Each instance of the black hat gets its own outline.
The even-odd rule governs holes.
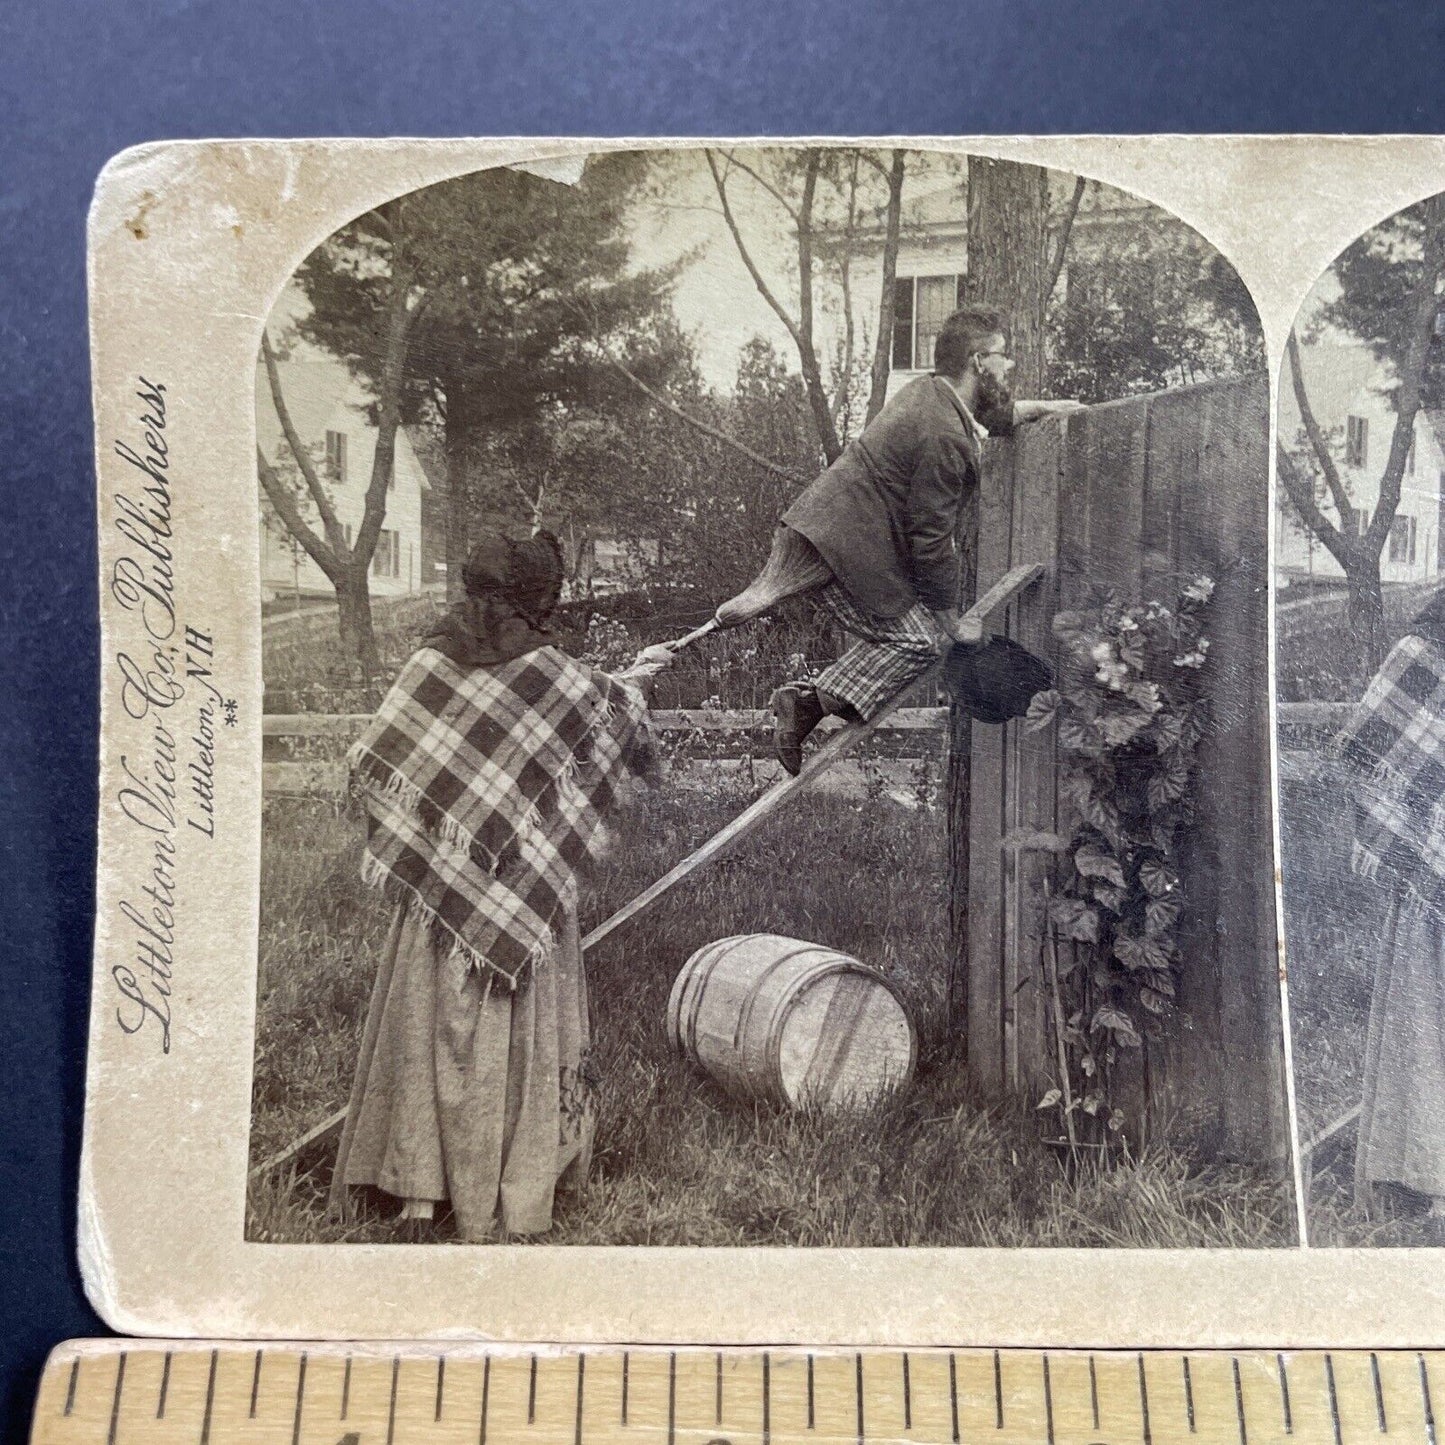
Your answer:
[[[989,724],[999,724],[1026,714],[1033,696],[1052,687],[1053,677],[1049,666],[1017,642],[1003,636],[993,635],[982,646],[972,647],[956,644],[950,649],[944,664],[944,680],[951,695],[972,719]]]

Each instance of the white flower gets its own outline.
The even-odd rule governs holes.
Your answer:
[[[1204,650],[1195,650],[1184,655],[1173,659],[1173,666],[1178,667],[1185,667],[1197,670],[1201,668],[1206,660]]]
[[[1206,575],[1201,575],[1183,589],[1183,594],[1186,598],[1201,603],[1209,600],[1215,589],[1215,584],[1212,578]]]
[[[1113,661],[1114,655],[1112,645],[1107,641],[1100,641],[1093,646],[1090,655],[1092,660],[1103,665],[1108,665]]]
[[[1124,664],[1116,662],[1106,662],[1094,673],[1097,681],[1106,685],[1113,691],[1122,691],[1128,678],[1128,668]]]
[[[1139,625],[1132,615],[1126,615],[1120,619],[1119,626],[1120,630],[1126,632],[1139,631]]]

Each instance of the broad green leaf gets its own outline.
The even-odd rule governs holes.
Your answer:
[[[1057,1105],[1062,1098],[1062,1091],[1057,1088],[1051,1088],[1040,1098],[1036,1106],[1038,1110],[1050,1108]]]
[[[1120,863],[1114,856],[1094,843],[1082,845],[1074,854],[1074,864],[1080,874],[1086,877],[1102,878],[1121,888],[1127,885]]]

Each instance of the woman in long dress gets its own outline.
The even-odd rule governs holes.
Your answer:
[[[1369,685],[1340,740],[1342,758],[1352,772],[1356,788],[1352,871],[1388,889],[1388,912],[1377,963],[1369,1017],[1356,1164],[1357,1204],[1368,1212],[1378,1185],[1396,1185],[1425,1198],[1432,1230],[1445,1236],[1445,594],[1442,590],[1411,624]]]
[[[557,1187],[586,1177],[592,1140],[587,987],[577,924],[578,873],[603,847],[604,821],[628,780],[646,775],[653,759],[642,686],[671,659],[666,648],[649,648],[626,673],[610,676],[567,657],[546,627],[564,575],[557,541],[545,533],[525,543],[495,537],[472,552],[463,572],[466,596],[410,659],[348,760],[369,824],[363,874],[394,904],[394,917],[375,983],[332,1185],[332,1209],[346,1214],[352,1188],[371,1185],[401,1199],[403,1218],[428,1219],[448,1200],[463,1241],[549,1230]]]

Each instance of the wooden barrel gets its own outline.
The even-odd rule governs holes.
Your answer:
[[[771,934],[732,936],[702,947],[687,961],[674,983],[668,1005],[667,1028],[672,1045],[734,1095],[765,1098],[788,1105],[833,1109],[866,1108],[890,1090],[906,1087],[913,1073],[916,1045],[912,1021],[885,977],[854,958],[819,944]]]

